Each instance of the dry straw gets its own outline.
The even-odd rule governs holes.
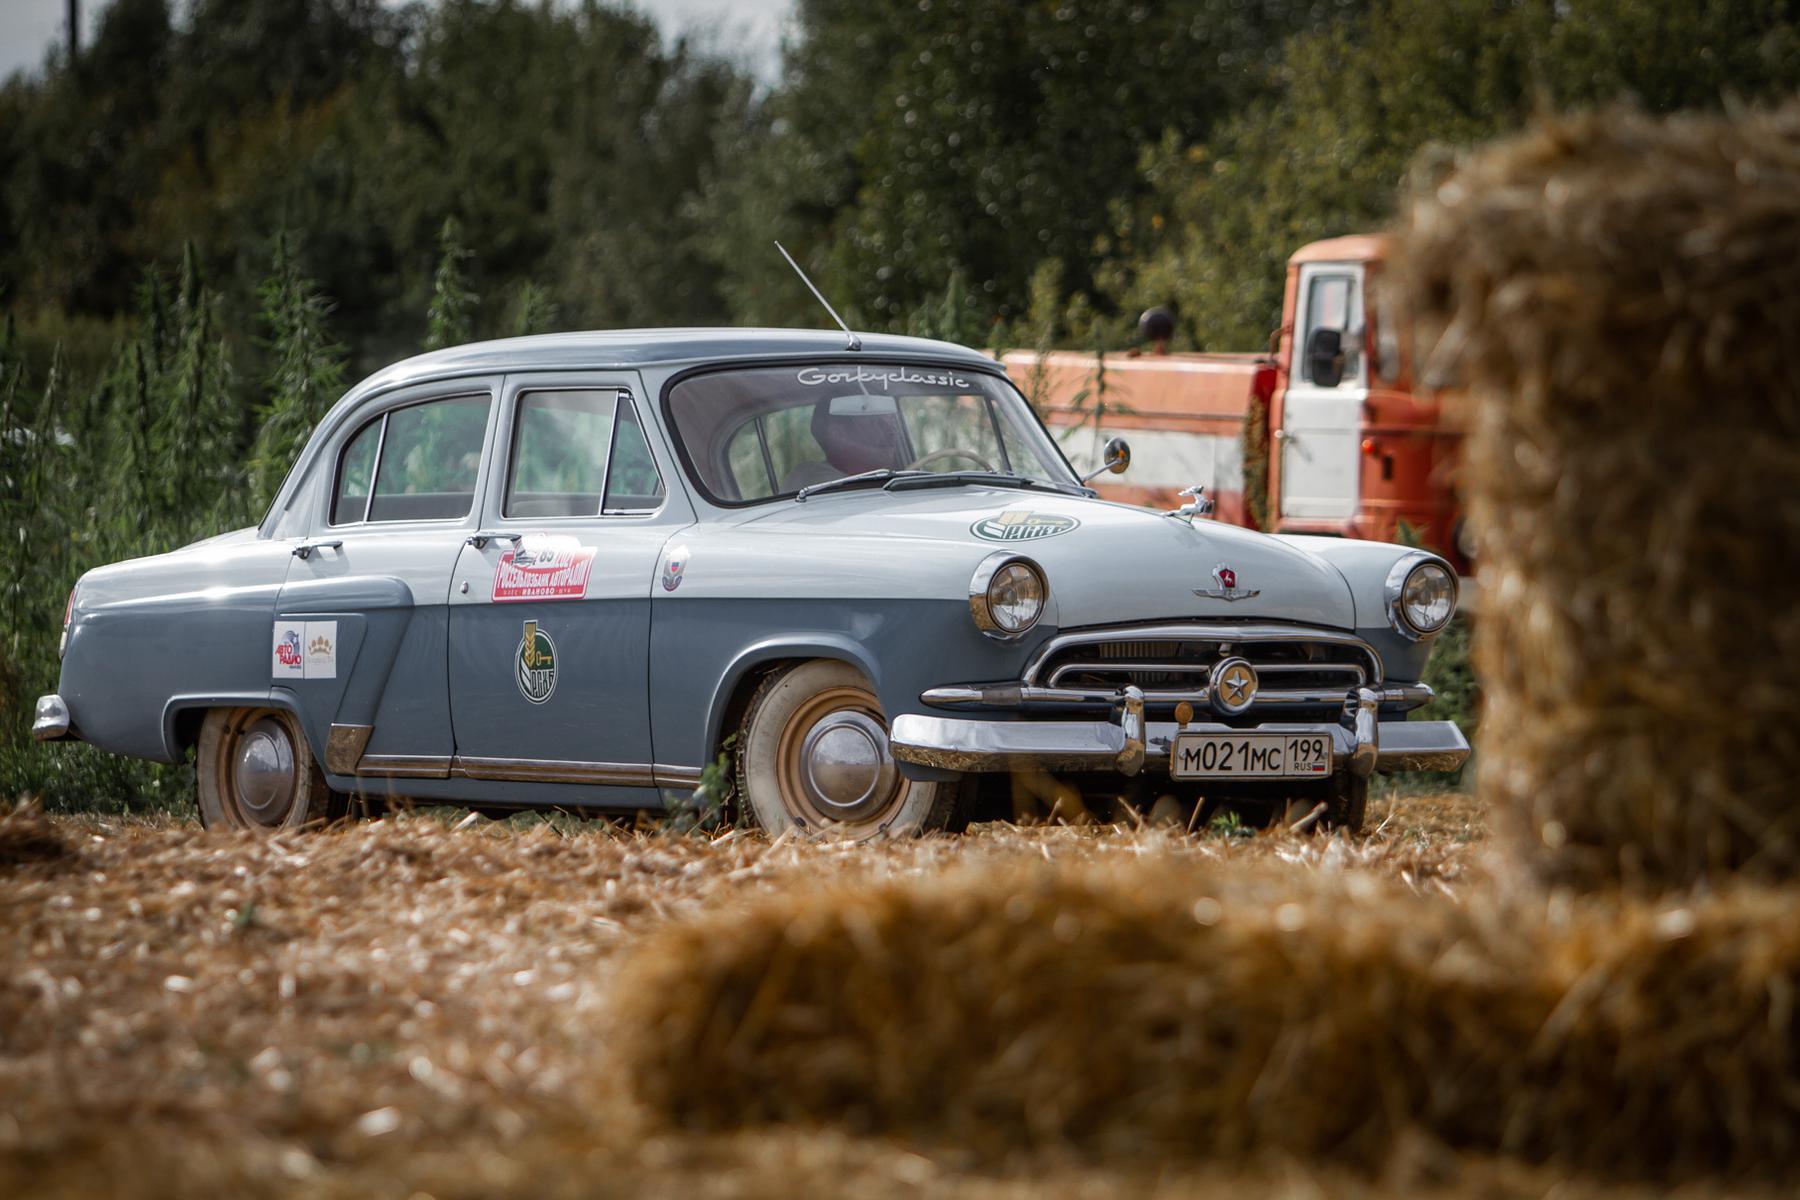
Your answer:
[[[1472,520],[1480,532],[1485,606],[1477,637],[1477,664],[1486,685],[1482,781],[1504,835],[1540,875],[1555,881],[1684,885],[1727,871],[1790,880],[1800,866],[1800,670],[1800,206],[1800,106],[1773,112],[1660,120],[1620,111],[1553,121],[1478,153],[1407,207],[1394,267],[1419,321],[1427,376],[1466,384],[1472,405],[1465,480]]]
[[[0,813],[0,868],[39,863],[56,862],[70,858],[75,853],[63,835],[36,804],[25,803]]]
[[[1616,1176],[1792,1178],[1800,1163],[1800,1067],[1792,1034],[1800,945],[1788,892],[1748,891],[1679,907],[1637,899],[1447,903],[1368,877],[1250,866],[1194,870],[1163,862],[964,872],[943,878],[777,895],[754,907],[659,931],[630,963],[618,983],[619,1046],[641,1099],[667,1121],[701,1131],[767,1123],[826,1123],[965,1148],[987,1161],[1070,1146],[1111,1160],[1236,1161],[1253,1154],[1378,1167],[1422,1139],[1472,1153],[1502,1152]]]

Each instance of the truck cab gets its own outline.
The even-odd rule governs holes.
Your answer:
[[[1445,555],[1466,575],[1471,567],[1469,545],[1451,480],[1461,436],[1439,394],[1416,390],[1398,321],[1382,310],[1379,285],[1387,239],[1377,235],[1355,235],[1311,243],[1289,258],[1282,320],[1276,350],[1276,378],[1269,415],[1271,454],[1269,469],[1271,524],[1276,532],[1332,535],[1385,541],[1414,540]]]
[[[1184,489],[1202,486],[1212,519],[1282,533],[1410,542],[1445,556],[1464,577],[1473,571],[1472,547],[1453,485],[1461,435],[1452,403],[1416,385],[1400,321],[1383,309],[1381,280],[1388,245],[1381,235],[1354,235],[1310,243],[1289,258],[1281,322],[1267,353],[1136,353],[1116,356],[1064,351],[1005,353],[1002,361],[1083,475],[1099,467],[1106,440],[1118,434],[1132,443],[1130,470],[1094,481],[1106,499],[1165,508],[1181,505]]]

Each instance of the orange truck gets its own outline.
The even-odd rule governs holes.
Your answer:
[[[1217,519],[1282,532],[1400,541],[1410,539],[1443,555],[1467,576],[1473,554],[1452,480],[1461,437],[1440,394],[1415,387],[1397,320],[1383,319],[1376,286],[1388,246],[1381,235],[1355,235],[1311,243],[1289,258],[1281,322],[1268,353],[1108,354],[1011,351],[1003,359],[1010,375],[1033,400],[1079,470],[1098,468],[1106,439],[1122,435],[1132,446],[1132,466],[1122,475],[1102,475],[1095,485],[1108,498],[1166,508],[1179,506],[1181,490],[1201,485]],[[1262,521],[1245,489],[1266,487]]]

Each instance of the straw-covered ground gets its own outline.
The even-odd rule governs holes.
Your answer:
[[[1327,1195],[1650,1195],[1613,1136],[1644,1128],[1667,1140],[1641,1149],[1711,1196],[1725,1175],[1693,1175],[1696,1156],[1743,1179],[1747,1155],[1791,1166],[1791,1100],[1761,1092],[1794,1075],[1780,995],[1743,1050],[1775,1064],[1720,1066],[1721,1045],[1744,1035],[1744,993],[1792,968],[1793,949],[1749,940],[1759,962],[1709,973],[1668,946],[1737,955],[1756,919],[1701,937],[1729,915],[1666,907],[1607,924],[1585,911],[1497,917],[1474,802],[1458,795],[1386,800],[1363,842],[1288,834],[1188,836],[1150,830],[981,827],[966,837],[855,847],[623,832],[599,825],[522,828],[415,816],[267,840],[207,834],[188,822],[14,815],[0,820],[0,1195],[794,1195],[816,1193]],[[1570,1092],[1544,1082],[1543,1053],[1594,1037]],[[1520,1097],[1566,1106],[1588,1093],[1624,1112],[1516,1111]],[[1696,1091],[1661,1096],[1656,1063],[1672,1059]],[[1685,991],[1643,1011],[1643,978]],[[1647,1118],[1628,1090],[1645,1086],[1669,1112]],[[1335,1018],[1312,1010],[1333,986],[1349,997]],[[1605,1040],[1634,1028],[1646,1036],[1636,1057]],[[1481,1104],[1480,1089],[1529,1085],[1539,1090]],[[1674,1036],[1650,1024],[1700,1005]],[[1508,1058],[1539,1065],[1516,1080],[1495,1066]]]

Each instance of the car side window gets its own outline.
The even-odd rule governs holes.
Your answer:
[[[385,414],[366,424],[347,446],[341,458],[330,518],[332,524],[358,523],[366,519],[374,466],[385,421]]]
[[[768,414],[761,419],[780,491],[792,490],[787,481],[791,477],[821,471],[827,479],[843,473],[828,467],[824,451],[813,433],[812,425],[815,409],[809,404],[782,409]]]
[[[759,419],[752,419],[741,427],[730,439],[726,451],[731,483],[735,485],[735,499],[750,500],[771,496],[776,491],[772,465],[764,453]]]
[[[331,513],[331,524],[461,519],[471,512],[485,437],[490,397],[480,395],[449,398],[392,409],[367,423],[349,443],[340,460]]]
[[[911,443],[913,461],[932,459],[927,465],[941,471],[980,469],[1004,470],[1008,457],[1000,448],[986,398],[980,395],[906,396],[899,405]]]
[[[618,400],[616,389],[522,393],[516,406],[511,462],[502,515],[508,518],[594,516],[600,513]]]
[[[618,399],[617,417],[613,426],[612,452],[606,479],[603,513],[647,512],[660,507],[664,494],[664,485],[651,453],[647,437],[634,403],[628,395],[621,393]]]
[[[510,519],[575,517],[651,511],[660,507],[665,490],[633,401],[628,394],[613,388],[524,392],[516,403],[512,448],[502,515]]]

